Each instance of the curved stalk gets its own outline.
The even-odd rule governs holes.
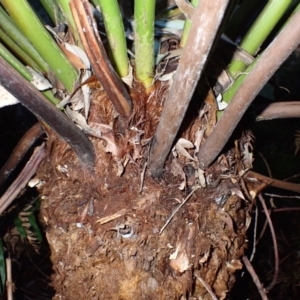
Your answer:
[[[9,158],[0,170],[0,187],[12,172],[18,165],[27,152],[32,146],[44,133],[44,131],[40,123],[38,122],[29,129],[19,141],[17,145],[16,145]]]
[[[39,91],[30,84],[1,57],[0,58],[0,84],[15,97],[34,114],[41,119],[47,124],[63,139],[68,143],[75,152],[81,161],[88,167],[93,167],[95,160],[94,148],[91,142],[81,130],[68,118],[64,114],[51,104],[47,100]]]

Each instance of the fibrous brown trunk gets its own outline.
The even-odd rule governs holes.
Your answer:
[[[175,157],[171,154],[165,165],[165,170],[161,179],[153,179],[143,172],[150,146],[148,140],[153,134],[162,106],[162,99],[155,94],[146,97],[142,92],[133,96],[136,113],[125,136],[114,134],[114,138],[99,139],[91,138],[96,151],[96,166],[93,171],[85,170],[71,149],[53,134],[49,132],[48,144],[49,154],[41,166],[37,175],[41,183],[40,190],[42,197],[41,215],[46,227],[46,234],[51,250],[51,257],[54,268],[52,283],[56,291],[56,299],[211,299],[211,292],[219,299],[224,299],[235,282],[234,272],[242,267],[240,260],[244,252],[246,241],[245,233],[250,222],[249,210],[252,205],[251,201],[241,199],[247,192],[245,187],[248,183],[242,180],[244,166],[239,153],[243,151],[245,140],[241,139],[236,145],[213,165],[205,171],[206,187],[200,184],[200,175],[194,163],[183,156]],[[113,110],[102,97],[95,96],[92,103],[89,124],[113,122]],[[202,125],[200,118],[196,118],[182,136],[193,141],[197,127]],[[186,201],[173,217],[161,233],[161,230],[172,213],[184,201]],[[123,174],[119,177],[121,161],[124,165],[124,156],[128,161]],[[183,176],[186,180],[185,189],[179,190]],[[116,145],[118,149],[113,154],[105,152]],[[139,103],[148,103],[143,108],[138,109]]]

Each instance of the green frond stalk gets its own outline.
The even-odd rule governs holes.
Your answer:
[[[82,49],[81,41],[79,37],[77,28],[72,15],[70,8],[70,0],[56,0],[59,6],[61,11],[65,18],[70,28],[77,45],[81,47]]]
[[[13,20],[28,39],[41,56],[48,64],[52,71],[61,82],[70,94],[73,90],[74,84],[78,77],[77,70],[73,67],[54,40],[44,27],[29,5],[26,0],[16,0],[12,1],[8,0],[2,0],[2,4],[8,12]]]
[[[32,60],[30,56],[29,56],[19,47],[17,43],[15,43],[0,27],[0,40],[8,49],[26,65],[28,65],[37,71],[43,72],[42,71],[42,69],[36,64],[34,60]]]
[[[129,69],[129,63],[127,53],[127,47],[126,43],[124,27],[122,18],[119,6],[117,0],[98,0],[98,4],[101,10],[105,26],[111,52],[112,62],[117,72],[120,77],[124,77],[128,75]]]
[[[259,59],[259,57],[258,57],[244,70],[243,74],[242,74],[236,78],[234,82],[227,91],[223,94],[223,98],[222,100],[227,103],[229,103],[236,93],[246,78],[249,73],[256,64]],[[293,12],[293,14],[294,14],[300,10],[300,3],[295,9]],[[284,24],[285,25],[281,28],[283,29],[288,23],[290,19]],[[222,114],[222,112],[218,112],[218,119]]]
[[[154,70],[154,26],[155,4],[155,0],[136,0],[134,6],[135,32],[135,53],[136,75],[137,79],[141,81],[146,88],[148,88],[152,85]]]
[[[9,50],[7,49],[0,42],[0,56],[4,58],[12,67],[28,81],[30,82],[34,79],[32,75],[28,70],[17,58],[13,56]],[[51,102],[55,105],[59,103],[58,99],[54,97],[52,90],[45,90],[47,91],[42,91],[42,94]]]
[[[70,0],[56,0],[61,11],[70,28],[74,38],[77,46],[81,47],[83,49],[82,44],[81,46],[81,41],[79,36],[78,31],[76,27],[75,22],[72,15],[70,7]]]
[[[41,3],[44,8],[52,21],[55,25],[57,25],[62,22],[64,21],[61,10],[59,8],[56,0],[40,0]]]
[[[23,76],[26,80],[30,81],[32,80],[32,76],[31,74],[21,62],[13,56],[9,50],[1,43],[0,44],[0,56],[4,58],[11,66]]]
[[[12,20],[7,14],[1,6],[0,7],[0,28],[6,33],[8,37],[12,40],[37,64],[42,71],[46,73],[50,70],[48,65],[39,54],[33,46],[22,33],[19,29],[13,22]]]
[[[292,2],[292,0],[270,0],[265,7],[247,33],[240,44],[240,47],[251,55],[255,55],[264,41],[265,40],[281,18]],[[235,78],[244,70],[246,66],[243,62],[239,61],[233,61],[230,66],[229,69],[230,74]]]
[[[184,27],[180,43],[180,47],[184,48],[183,47],[185,46],[186,42],[191,26],[191,21],[187,19],[186,20],[184,26]],[[199,1],[200,0],[191,0],[191,4],[195,7],[198,5]]]

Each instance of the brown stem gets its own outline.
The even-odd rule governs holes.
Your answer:
[[[20,192],[27,184],[30,179],[35,173],[40,163],[46,155],[45,146],[44,142],[43,144],[35,149],[30,159],[25,166],[18,176],[2,196],[0,199],[0,216],[6,208],[7,208]]]
[[[254,178],[260,181],[263,181],[268,187],[269,185],[278,188],[295,192],[300,193],[300,185],[293,183],[283,181],[268,177],[260,174],[253,171],[248,171],[247,175],[246,173],[246,178]]]
[[[167,99],[166,99],[162,115],[155,134],[150,154],[150,162],[149,167],[151,175],[157,177],[161,174],[164,163],[177,135],[180,126],[184,117],[198,81],[206,65],[207,59],[227,6],[228,1],[220,0],[213,1],[207,0],[201,0],[194,13],[192,19],[192,24],[185,48],[182,55]]]
[[[279,265],[278,248],[275,231],[274,228],[270,215],[266,206],[265,201],[261,194],[258,197],[262,205],[265,212],[266,218],[268,222],[270,229],[273,241],[274,250],[275,262],[275,269],[272,282],[270,284],[267,288],[265,288],[266,291],[270,291],[275,285],[278,277]]]
[[[210,285],[204,281],[204,280],[200,275],[195,272],[194,276],[195,274],[195,276],[202,284],[206,289],[212,298],[214,300],[218,300],[218,299],[214,293]]]
[[[246,256],[243,256],[242,259],[255,284],[263,300],[268,300],[268,298],[264,289],[261,283],[260,282],[258,277],[254,269]]]
[[[94,166],[95,157],[93,145],[87,137],[74,123],[55,107],[32,85],[28,82],[16,71],[0,56],[0,84],[14,96],[35,115],[47,124],[64,140],[68,143],[75,152],[81,161],[86,165],[90,167]]]
[[[38,122],[29,129],[19,141],[9,158],[0,171],[0,186],[2,185],[4,181],[8,178],[11,173],[16,167],[30,148],[44,132],[44,131],[40,123]]]
[[[256,121],[262,121],[275,119],[286,118],[299,118],[300,116],[300,102],[298,101],[291,101],[289,102],[278,102],[269,104],[266,108],[262,110],[258,116],[256,117]],[[260,108],[260,106],[255,104],[254,109],[256,110]]]
[[[132,103],[129,95],[124,85],[113,68],[108,58],[97,30],[95,30],[95,25],[93,21],[93,17],[90,10],[89,2],[85,0],[70,0],[70,6],[82,43],[84,48],[93,68],[95,74],[102,85],[114,107],[121,117],[128,119],[132,112]]]
[[[198,154],[198,158],[202,165],[205,167],[209,166],[216,158],[223,148],[245,112],[255,97],[280,66],[297,46],[298,46],[300,38],[300,11],[297,11],[288,23],[263,53],[260,57],[247,76],[225,110],[220,120],[211,134],[200,148]]]

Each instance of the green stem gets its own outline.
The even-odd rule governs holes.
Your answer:
[[[12,53],[26,65],[28,65],[30,66],[37,71],[42,72],[42,70],[29,55],[28,55],[6,34],[0,27],[0,39],[7,48],[9,48]]]
[[[74,21],[70,8],[69,3],[70,5],[70,0],[56,0],[69,26],[76,41],[76,44],[82,48],[81,41],[79,37],[77,28]]]
[[[14,21],[42,57],[49,65],[51,70],[62,83],[70,94],[73,90],[74,84],[78,77],[78,74],[76,70],[71,64],[55,42],[46,30],[27,2],[24,0],[16,0],[12,1],[8,0],[2,0],[2,4],[9,13]]]
[[[26,80],[31,81],[32,79],[32,75],[20,61],[12,55],[10,51],[4,47],[4,45],[0,43],[0,56],[4,58],[11,66],[23,76]]]
[[[43,59],[32,45],[25,37],[12,21],[12,20],[7,14],[1,6],[0,7],[0,26],[3,30],[14,42],[18,44],[21,49],[36,62],[42,71],[46,73],[50,70],[48,65]]]
[[[254,23],[251,27],[246,35],[241,42],[240,47],[252,55],[255,55],[264,41],[268,36],[288,8],[292,1],[293,0],[270,0]],[[239,61],[233,61],[229,67],[229,71],[234,78],[235,78],[244,70],[246,66],[243,62]]]
[[[101,10],[106,30],[107,37],[109,42],[113,64],[114,64],[117,72],[120,77],[124,77],[128,75],[129,70],[128,65],[127,47],[126,42],[124,31],[124,27],[121,14],[117,0],[98,0],[98,3]]]
[[[236,78],[234,82],[230,87],[222,96],[222,100],[227,103],[229,103],[236,93],[252,69],[257,63],[260,57],[259,55],[246,69],[241,75]],[[295,9],[293,12],[293,13],[289,19],[288,19],[284,25],[281,30],[287,25],[292,16],[300,10],[300,3]],[[219,111],[218,114],[218,119],[220,118],[223,112]]]
[[[12,67],[28,81],[30,82],[34,79],[32,75],[28,70],[17,58],[13,56],[9,50],[7,49],[0,43],[0,56],[4,58]],[[42,91],[42,94],[51,102],[55,105],[59,103],[58,99],[54,97],[52,90],[48,90],[46,91]]]
[[[143,83],[146,88],[150,87],[152,85],[154,68],[154,26],[155,4],[155,0],[136,0],[134,7],[135,29],[135,52],[136,74],[137,78]]]
[[[62,22],[64,21],[61,10],[59,8],[56,0],[40,0],[41,3],[49,16],[54,24],[57,25]]]
[[[280,66],[296,48],[298,46],[300,38],[300,6],[299,4],[294,13],[277,36],[263,52],[257,60],[253,63],[252,68],[248,75],[245,78],[226,109],[212,132],[200,148],[197,155],[201,166],[207,167],[212,163],[228,141],[234,130],[249,106],[259,92]]]
[[[186,19],[185,22],[183,31],[180,43],[180,47],[183,48],[185,46],[186,42],[191,26],[191,24],[192,24],[190,20]],[[195,8],[198,4],[199,0],[191,0],[191,3]]]

